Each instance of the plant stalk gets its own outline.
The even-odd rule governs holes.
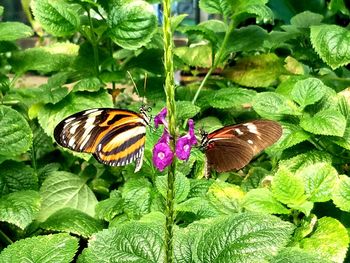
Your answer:
[[[171,0],[163,0],[163,29],[164,51],[165,84],[166,102],[168,111],[169,125],[169,132],[171,137],[170,146],[173,152],[175,151],[176,131],[176,120],[175,93],[174,76],[173,53],[173,37],[171,29]],[[174,213],[174,187],[176,163],[174,159],[168,170],[167,192],[166,203],[166,217],[165,240],[165,245],[166,253],[165,262],[169,263],[173,263],[173,235]]]
[[[90,10],[86,10],[87,12],[88,17],[90,26],[90,31],[91,37],[90,41],[92,45],[93,49],[94,60],[95,72],[95,76],[98,76],[99,74],[99,63],[98,46],[98,42],[94,31],[93,24],[90,12]]]
[[[195,103],[202,89],[207,81],[207,80],[212,73],[218,66],[222,61],[222,57],[226,48],[230,36],[236,25],[234,20],[232,19],[225,34],[224,39],[217,53],[214,58],[214,63],[213,61],[212,65],[205,76],[196,92],[194,97],[192,101],[192,104],[196,104]]]

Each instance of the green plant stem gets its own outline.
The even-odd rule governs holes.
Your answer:
[[[228,29],[225,34],[224,39],[217,53],[214,58],[214,63],[213,61],[212,65],[205,76],[196,92],[194,97],[192,101],[192,104],[196,104],[195,103],[199,95],[207,80],[212,73],[218,66],[222,61],[224,53],[225,50],[230,36],[236,25],[234,20],[231,20],[230,25],[229,23]]]
[[[6,242],[6,244],[10,245],[11,244],[14,242],[1,230],[0,231],[0,240],[2,240]]]
[[[173,38],[171,28],[171,0],[163,0],[163,29],[164,51],[165,84],[166,102],[168,111],[169,125],[169,132],[171,137],[170,146],[173,152],[175,151],[176,131],[176,118],[175,93],[174,76],[173,53]],[[174,213],[174,186],[176,165],[175,158],[168,169],[168,182],[166,202],[166,211],[165,246],[166,251],[165,262],[169,263],[173,263],[173,235]]]
[[[91,37],[90,41],[92,45],[93,49],[94,59],[95,75],[98,76],[99,74],[99,63],[98,46],[98,42],[95,34],[93,28],[94,30],[91,16],[90,11],[89,9],[86,9],[89,21],[90,27],[90,31]]]

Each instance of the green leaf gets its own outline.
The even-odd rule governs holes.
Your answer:
[[[345,211],[350,212],[350,179],[348,176],[344,175],[340,175],[333,190],[332,197],[334,204],[342,210]]]
[[[322,20],[323,20],[323,16],[317,13],[314,13],[309,11],[306,11],[299,13],[293,17],[292,17],[290,21],[291,25],[295,26],[299,28],[308,28],[311,26],[316,25],[320,25]]]
[[[58,234],[41,236],[32,237],[23,239],[16,242],[4,249],[0,255],[0,262],[3,263],[9,263],[7,262],[16,263],[30,262],[43,263],[48,262],[63,263],[72,262],[76,252],[78,248],[78,242],[77,238],[73,237],[68,234],[62,234]]]
[[[123,188],[122,195],[125,202],[125,211],[130,218],[136,217],[136,218],[146,214],[150,212],[151,200],[152,195],[151,188],[151,183],[145,178],[132,178],[125,183]]]
[[[243,200],[242,206],[249,211],[256,212],[274,214],[289,214],[289,210],[286,208],[278,201],[274,197],[272,193],[269,189],[263,188],[259,188],[261,189],[253,189],[248,192],[245,196]]]
[[[291,204],[302,204],[306,199],[303,179],[300,177],[292,173],[283,167],[278,170],[273,179],[272,184],[272,192],[275,198],[281,202],[288,205]]]
[[[298,125],[293,124],[285,122],[280,122],[281,125],[283,129],[283,132],[281,137],[275,144],[270,147],[268,151],[275,152],[282,151],[309,139],[310,138],[310,134],[306,132]]]
[[[261,167],[252,167],[247,174],[241,184],[242,189],[247,192],[251,190],[252,189],[259,188],[261,185],[265,177],[269,176],[271,172]]]
[[[315,202],[324,202],[330,200],[333,190],[334,185],[335,185],[338,174],[334,167],[327,163],[316,163],[311,165],[307,166],[302,169],[298,170],[296,176],[303,177],[305,184],[305,191],[308,196],[308,200]]]
[[[31,130],[26,120],[20,113],[15,110],[11,108],[6,106],[0,105],[0,155],[9,156],[7,157],[18,155],[27,151],[28,151],[32,143],[32,139],[33,135]]]
[[[87,248],[85,249],[80,257],[78,262],[90,263],[101,262],[138,262],[153,262],[155,263],[164,261],[165,250],[163,238],[165,230],[161,224],[150,223],[146,222],[132,222],[128,223],[122,224],[116,228],[106,229],[94,235],[90,240]]]
[[[327,260],[331,260],[333,262],[344,262],[349,243],[349,238],[348,233],[345,227],[337,220],[333,218],[328,217],[324,217],[319,219],[317,223],[317,227],[313,234],[308,238],[303,239],[300,243],[301,248],[311,253],[320,255]]]
[[[34,219],[40,208],[41,201],[39,193],[35,191],[27,190],[29,191],[21,191],[12,193],[1,197],[0,200],[0,221],[8,222],[17,226],[22,229],[26,228]]]
[[[19,191],[24,190],[38,190],[38,179],[34,171],[31,167],[26,165],[22,162],[6,161],[0,164],[0,196],[10,193]]]
[[[208,191],[210,186],[212,185],[214,181],[210,180],[194,179],[189,179],[190,183],[190,190],[188,196],[188,198],[199,197],[204,197]]]
[[[110,197],[110,198],[100,201],[96,206],[95,213],[96,211],[96,218],[101,219],[102,219],[109,222],[119,214],[123,213],[124,205],[124,201],[119,193],[115,193],[112,190]]]
[[[216,217],[220,215],[222,215],[222,213],[217,210],[206,198],[202,197],[193,197],[175,206],[175,210],[179,212],[186,212],[191,213],[197,216],[197,219]]]
[[[200,127],[206,131],[208,132],[212,132],[216,130],[217,129],[222,128],[223,126],[222,122],[216,117],[212,116],[208,116],[208,117],[203,118],[197,121],[196,123],[196,127]]]
[[[57,211],[50,216],[45,222],[40,225],[40,227],[47,230],[56,231],[61,231],[75,234],[83,237],[88,238],[93,234],[103,229],[103,224],[99,221],[88,215],[78,210],[67,207]]]
[[[4,8],[3,6],[0,6],[0,16],[4,15],[3,14]]]
[[[73,90],[73,92],[80,91],[86,91],[93,92],[98,91],[104,86],[100,79],[95,77],[91,77],[89,78],[81,79],[78,83],[74,85]]]
[[[77,10],[74,6],[69,4],[66,1],[60,0],[51,1],[47,0],[36,0],[31,2],[31,7],[35,18],[42,26],[46,31],[56,36],[68,36],[74,34],[79,29],[80,25],[80,19]]]
[[[0,25],[0,41],[12,41],[20,39],[29,37],[33,35],[33,30],[28,26],[22,23],[16,22],[1,22]]]
[[[330,110],[325,110],[318,112],[312,117],[308,116],[303,117],[300,122],[300,126],[305,130],[312,133],[319,135],[343,136],[345,131],[346,125],[346,119],[338,110],[328,109]]]
[[[201,237],[198,243],[197,250],[198,262],[262,262],[272,256],[277,254],[278,250],[287,244],[293,231],[293,227],[290,223],[284,222],[278,218],[273,216],[249,213],[244,213],[221,219],[212,225]]]
[[[350,40],[350,33],[348,29],[341,27],[337,25],[320,25],[318,26],[312,26],[310,36],[313,47],[320,57],[326,63],[334,69],[350,63],[350,50],[348,47]]]
[[[190,182],[188,178],[186,178],[186,176],[181,173],[177,172],[175,176],[174,191],[174,201],[178,203],[184,201],[187,197],[189,193],[190,189]],[[166,198],[167,192],[167,175],[163,176],[158,176],[156,179],[155,186],[156,184],[157,189],[161,194],[164,198]]]
[[[226,16],[230,14],[231,6],[230,7],[230,2],[226,0],[200,0],[199,3],[199,5],[200,9],[210,14],[220,14]]]
[[[47,218],[60,209],[68,207],[77,209],[93,217],[95,213],[95,207],[97,203],[97,200],[94,194],[86,184],[86,180],[78,176],[68,172],[58,171],[51,174],[46,178],[41,187],[40,192],[42,199],[42,204],[40,212],[37,218],[40,221],[45,221]]]
[[[280,251],[279,252],[276,257],[275,257],[270,261],[268,262],[273,263],[297,263],[301,262],[314,263],[321,263],[319,262],[326,263],[330,263],[332,262],[328,260],[318,254],[312,253],[310,253],[306,251],[296,247],[287,247],[285,248],[284,248]]]
[[[238,60],[234,66],[227,69],[224,73],[225,77],[240,85],[250,87],[267,87],[272,86],[276,84],[280,75],[286,73],[286,71],[283,65],[283,60],[278,57],[273,52],[268,54],[264,54],[252,56],[247,56],[242,58]]]
[[[176,107],[177,111],[176,112],[178,121],[179,120],[185,120],[193,117],[199,113],[200,111],[200,107],[197,106],[192,104],[190,101],[176,101]]]
[[[301,115],[300,111],[295,103],[284,96],[273,92],[261,92],[254,97],[253,104],[253,109],[261,116],[267,118],[279,119],[286,115]]]
[[[206,98],[206,101],[207,99],[209,105],[214,108],[223,109],[233,108],[239,110],[246,108],[249,108],[254,97],[255,97],[256,93],[255,91],[241,88],[225,88],[214,92],[212,96]]]
[[[231,184],[219,181],[215,181],[210,187],[207,194],[210,202],[216,209],[224,214],[230,214],[240,211],[242,201],[244,197],[244,193],[242,189],[238,186]]]
[[[195,66],[199,67],[210,68],[212,64],[212,48],[210,44],[206,43],[200,43],[189,47],[185,46],[174,49],[174,54],[180,58],[183,62],[190,66]]]
[[[348,120],[346,126],[344,133],[342,137],[338,137],[332,138],[332,141],[338,145],[348,150],[350,150],[350,123]]]
[[[280,167],[283,167],[282,166],[286,169],[292,172],[296,172],[299,169],[301,169],[310,165],[321,162],[327,163],[331,164],[332,160],[332,156],[324,151],[319,151],[313,150],[307,152],[303,154],[300,154],[290,159],[281,161],[280,163]]]
[[[261,21],[267,22],[268,21],[273,22],[274,18],[274,14],[273,14],[272,10],[265,5],[268,1],[263,0],[259,0],[249,1],[240,0],[240,1],[233,2],[237,4],[234,4],[232,9],[234,10],[235,14],[233,15],[233,19],[238,23],[243,21],[252,17],[256,17],[256,20]]]
[[[243,51],[244,52],[248,52],[258,50],[260,49],[263,43],[267,38],[268,36],[267,31],[260,27],[261,26],[254,25],[250,25],[246,27],[242,27],[233,31],[233,32],[230,36],[230,44],[227,48],[226,53],[239,52]]]
[[[49,46],[43,47],[39,47],[29,48],[23,51],[14,52],[10,60],[10,64],[12,65],[14,71],[21,74],[27,71],[32,70],[41,71],[39,72],[47,73],[55,71],[66,70],[71,66],[78,54],[79,46],[75,44],[69,43],[56,43]]]
[[[126,0],[116,5],[112,5],[107,21],[109,28],[110,37],[115,43],[126,49],[136,49],[148,43],[151,39],[157,28],[157,20],[152,6],[145,1],[140,0],[134,1],[130,0]]]
[[[55,126],[66,117],[80,111],[92,108],[105,107],[113,107],[111,96],[105,91],[103,89],[102,91],[93,93],[82,93],[78,92],[70,94],[58,103],[54,104],[55,105],[49,104],[45,105],[39,113],[38,118],[40,125],[49,136],[52,136]]]
[[[298,81],[293,89],[291,93],[292,99],[296,102],[303,108],[304,108],[309,105],[311,105],[317,102],[322,99],[326,92],[326,90],[323,83],[319,79],[313,78],[309,78],[307,79]]]
[[[196,250],[197,244],[202,234],[209,228],[212,223],[214,223],[217,218],[207,219],[196,221],[188,226],[184,228],[174,228],[174,254],[175,262],[179,263],[198,262],[198,259],[196,262]]]

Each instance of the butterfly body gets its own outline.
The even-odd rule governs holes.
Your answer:
[[[122,166],[130,163],[136,160],[136,166],[135,171],[141,169],[145,142],[146,128],[150,124],[150,119],[147,115],[144,107],[141,106],[140,113],[127,110],[108,108],[99,108],[82,111],[74,114],[61,121],[55,128],[54,133],[54,138],[59,145],[78,152],[92,153],[97,160],[102,163],[113,166]]]
[[[253,157],[264,149],[277,141],[282,136],[282,128],[277,122],[266,120],[257,120],[241,124],[228,126],[221,128],[209,134],[207,133],[202,133],[201,149],[206,153],[208,169],[212,168],[218,172],[225,172],[233,170],[239,170],[249,163]]]

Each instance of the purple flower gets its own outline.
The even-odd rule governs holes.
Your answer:
[[[181,160],[188,160],[190,155],[191,149],[193,145],[197,144],[197,140],[194,133],[194,123],[192,119],[188,120],[189,130],[187,134],[179,138],[176,143],[176,156]]]
[[[153,151],[153,157],[152,159],[153,163],[158,170],[161,171],[162,171],[173,162],[172,161],[174,155],[170,148],[168,144],[164,142],[159,142],[154,146]]]
[[[158,141],[157,144],[162,143],[164,143],[169,144],[170,138],[170,134],[169,134],[167,129],[165,129],[164,128],[163,133],[161,137]]]
[[[165,118],[166,118],[167,112],[167,108],[165,107],[155,116],[154,120],[155,128],[157,129],[160,123],[161,124],[163,124],[168,130],[168,124]]]

